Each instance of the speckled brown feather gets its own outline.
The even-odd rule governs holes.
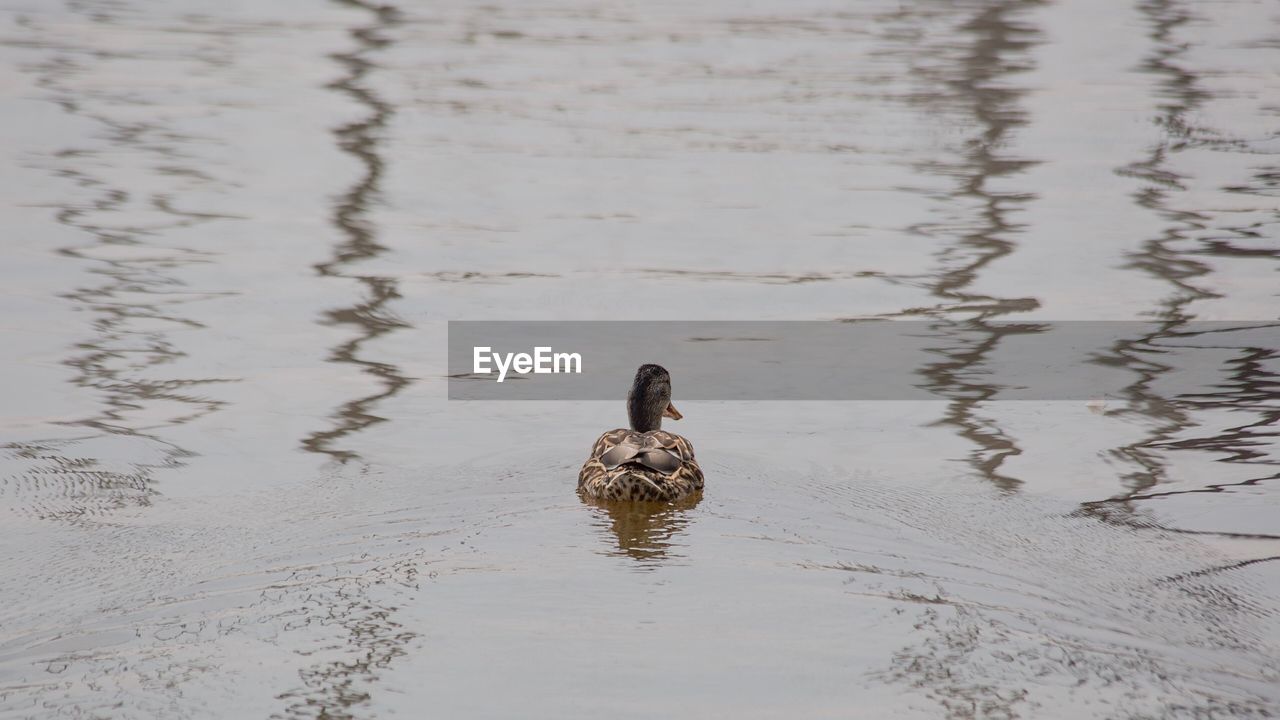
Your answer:
[[[660,430],[643,433],[628,429],[620,428],[603,433],[594,444],[591,454],[580,471],[578,491],[590,497],[605,500],[644,500],[657,501],[683,499],[701,491],[704,483],[703,473],[696,462],[692,445],[682,436]],[[679,458],[679,465],[672,473],[666,474],[635,461],[626,462],[610,470],[600,458],[611,449],[625,442],[645,445],[647,439],[652,439],[661,447]]]

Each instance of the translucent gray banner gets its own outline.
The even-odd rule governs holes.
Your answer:
[[[1280,322],[1004,322],[920,320],[835,322],[817,321],[631,321],[454,321],[449,323],[449,399],[460,400],[622,400],[638,365],[656,362],[671,371],[676,400],[935,400],[960,398],[1000,400],[1085,400],[1145,393],[1163,397],[1224,395],[1243,391],[1279,394]]]

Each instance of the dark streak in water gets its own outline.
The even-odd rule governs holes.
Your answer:
[[[1214,296],[1191,283],[1193,279],[1210,273],[1206,264],[1182,257],[1171,246],[1201,227],[1195,213],[1179,212],[1165,204],[1170,192],[1184,189],[1179,176],[1164,167],[1171,149],[1169,143],[1160,143],[1153,148],[1148,158],[1116,170],[1119,174],[1143,181],[1143,186],[1133,195],[1136,205],[1175,221],[1159,238],[1145,241],[1139,251],[1131,254],[1129,266],[1170,283],[1175,292],[1163,301],[1157,315],[1162,322],[1156,330],[1141,337],[1117,342],[1100,362],[1126,367],[1139,377],[1123,391],[1130,407],[1110,413],[1114,415],[1138,414],[1156,421],[1156,427],[1143,440],[1114,449],[1113,455],[1138,467],[1123,477],[1131,496],[1137,496],[1164,480],[1167,463],[1158,447],[1195,424],[1188,412],[1176,402],[1151,390],[1153,383],[1172,368],[1158,361],[1161,341],[1178,331],[1192,316],[1185,307],[1193,301]],[[1182,126],[1183,118],[1208,96],[1198,87],[1197,77],[1174,62],[1187,48],[1172,41],[1171,32],[1191,18],[1180,4],[1158,0],[1138,4],[1152,26],[1150,37],[1156,46],[1141,68],[1160,78],[1163,115],[1156,121],[1170,130]]]
[[[1000,390],[984,379],[983,364],[1007,336],[1041,332],[1042,325],[990,324],[996,317],[1035,309],[1040,304],[1033,298],[999,298],[975,293],[969,289],[986,267],[1015,251],[1016,243],[1009,237],[1020,230],[1010,217],[1019,205],[1031,199],[1027,194],[998,192],[989,186],[994,179],[1020,172],[1032,162],[1007,157],[1000,149],[1014,129],[1026,123],[1015,103],[1025,90],[1010,86],[1002,79],[1026,68],[1010,57],[1028,51],[1039,31],[1016,22],[1010,17],[1037,5],[1035,0],[1017,1],[976,8],[973,17],[959,27],[974,43],[965,49],[954,76],[944,76],[941,81],[951,89],[944,99],[963,102],[977,123],[979,134],[968,141],[959,163],[932,163],[924,170],[959,179],[959,186],[952,194],[953,198],[978,201],[980,208],[977,226],[961,235],[938,255],[943,264],[928,289],[944,302],[932,308],[915,309],[912,313],[939,318],[932,326],[946,342],[933,349],[945,359],[919,369],[927,388],[950,401],[936,425],[953,427],[960,436],[978,447],[966,457],[970,468],[1003,490],[1015,490],[1022,482],[1000,470],[1005,460],[1023,452],[1014,439],[993,421],[978,415],[981,404]],[[975,314],[969,320],[955,321],[949,316],[958,312]],[[916,232],[929,233],[934,229],[921,225]]]
[[[379,134],[393,114],[393,107],[363,85],[364,78],[376,66],[364,56],[391,43],[381,34],[400,22],[397,8],[354,0],[335,0],[344,5],[373,14],[374,23],[349,31],[360,47],[354,52],[331,56],[349,72],[330,86],[369,109],[367,117],[336,129],[338,148],[360,160],[365,174],[338,200],[332,221],[346,238],[336,249],[333,259],[315,266],[320,275],[356,279],[367,291],[367,299],[350,307],[326,312],[325,323],[354,326],[360,334],[334,348],[328,360],[354,365],[377,378],[383,387],[379,392],[344,403],[336,412],[337,427],[310,435],[301,443],[309,451],[327,454],[342,463],[359,456],[353,451],[333,448],[331,443],[386,419],[370,413],[370,407],[402,390],[409,382],[394,365],[359,357],[363,345],[407,324],[391,315],[386,305],[399,297],[395,280],[379,276],[348,274],[343,270],[384,252],[366,215],[377,196],[385,165],[378,152]],[[374,578],[341,585],[330,597],[312,596],[314,616],[326,618],[347,632],[344,660],[315,663],[298,671],[303,687],[281,693],[277,698],[288,703],[283,716],[334,719],[352,719],[371,702],[371,688],[381,672],[406,653],[406,646],[418,635],[402,627],[394,618],[396,608],[376,602],[371,587],[401,576],[400,584],[413,587],[417,560],[408,558],[374,570]]]
[[[1196,283],[1210,275],[1212,267],[1190,255],[1272,259],[1273,253],[1233,246],[1231,238],[1202,239],[1207,221],[1202,213],[1177,209],[1169,199],[1185,190],[1184,179],[1168,166],[1172,155],[1190,149],[1238,150],[1235,143],[1222,139],[1210,129],[1191,126],[1187,119],[1213,95],[1201,88],[1199,77],[1178,60],[1192,47],[1174,36],[1176,29],[1194,20],[1190,7],[1173,0],[1145,0],[1137,5],[1149,24],[1153,48],[1141,67],[1158,79],[1157,92],[1162,113],[1155,122],[1165,130],[1166,138],[1152,147],[1147,158],[1118,169],[1117,173],[1144,183],[1134,194],[1135,204],[1171,222],[1159,237],[1148,239],[1131,257],[1129,265],[1169,284],[1173,290],[1154,313],[1161,323],[1152,333],[1117,342],[1101,361],[1124,367],[1138,376],[1123,392],[1129,406],[1108,413],[1117,416],[1135,415],[1154,425],[1143,439],[1114,449],[1113,455],[1137,467],[1122,477],[1127,491],[1115,498],[1083,505],[1082,511],[1108,520],[1149,526],[1154,524],[1148,517],[1135,517],[1135,502],[1173,496],[1221,492],[1280,478],[1279,471],[1238,482],[1216,483],[1197,489],[1160,492],[1153,489],[1168,481],[1169,450],[1195,450],[1222,453],[1219,462],[1276,466],[1259,447],[1275,446],[1280,410],[1275,405],[1280,384],[1265,365],[1280,354],[1276,349],[1226,346],[1240,355],[1226,362],[1224,386],[1232,389],[1210,395],[1162,396],[1153,386],[1173,367],[1161,361],[1168,338],[1192,335],[1183,328],[1194,316],[1191,304],[1220,296]],[[1199,424],[1195,410],[1212,409],[1254,413],[1256,420],[1224,429],[1209,437],[1186,438]],[[1168,531],[1238,538],[1275,538],[1272,534],[1234,532],[1227,529],[1204,531],[1161,526]],[[1259,235],[1254,227],[1231,230],[1240,239]],[[1225,190],[1248,194],[1258,190],[1247,185]],[[1206,342],[1201,348],[1225,347]]]
[[[1182,574],[1169,577],[1164,580],[1171,582],[1175,582],[1194,577],[1200,577],[1227,572],[1263,563],[1280,560],[1280,555],[1251,559]]]
[[[338,0],[344,4],[373,13],[375,23],[349,32],[360,45],[356,51],[332,56],[347,70],[347,75],[330,86],[371,111],[364,118],[336,129],[335,134],[339,148],[359,160],[365,173],[337,202],[332,221],[346,239],[337,247],[333,258],[314,267],[323,276],[349,278],[358,281],[367,294],[365,299],[352,306],[325,312],[325,324],[353,326],[359,334],[334,348],[328,360],[353,365],[376,378],[383,388],[379,392],[343,403],[334,414],[337,425],[331,429],[314,432],[301,442],[307,450],[327,454],[342,462],[358,457],[354,451],[332,447],[334,442],[387,419],[370,412],[377,403],[398,393],[411,382],[395,365],[361,357],[361,348],[367,343],[408,324],[390,313],[388,304],[400,297],[395,279],[371,275],[348,274],[347,268],[382,254],[387,249],[376,242],[375,231],[366,215],[378,194],[385,167],[379,150],[379,137],[395,110],[363,84],[363,79],[376,66],[365,55],[384,48],[391,42],[381,34],[399,22],[399,11],[391,6],[369,4],[355,0]]]

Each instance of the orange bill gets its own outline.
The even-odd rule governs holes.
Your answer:
[[[669,403],[663,414],[666,417],[676,420],[682,419],[682,414],[673,406],[675,405]]]

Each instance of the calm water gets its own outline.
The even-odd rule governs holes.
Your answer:
[[[0,12],[0,115],[4,120],[0,484],[0,717],[714,717],[1243,718],[1280,716],[1280,350],[1194,339],[1220,356],[1221,393],[1186,397],[1169,388],[1163,343],[1192,320],[1275,321],[1280,253],[1280,7],[1268,2],[957,2],[871,1],[422,3],[3,0]],[[919,369],[934,402],[679,403],[709,478],[701,503],[652,510],[594,507],[574,496],[576,470],[595,435],[623,420],[618,403],[447,402],[444,323],[452,319],[831,319],[922,319],[943,339],[936,364]],[[1158,328],[1095,350],[1100,362],[1131,378],[1123,393],[1089,402],[991,402],[982,369],[1021,320],[1160,320]]]

